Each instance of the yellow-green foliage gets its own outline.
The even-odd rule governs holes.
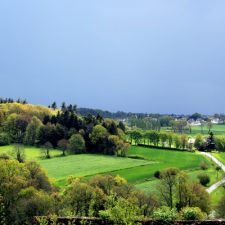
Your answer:
[[[13,103],[7,103],[3,104],[0,104],[0,113],[2,113],[7,116],[8,115],[14,113],[21,114],[25,115],[29,117],[35,116],[42,120],[43,119],[45,115],[52,115],[57,113],[57,110],[50,109],[50,108],[43,106],[29,104]]]

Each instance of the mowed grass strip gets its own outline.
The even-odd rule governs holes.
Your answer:
[[[25,156],[27,160],[35,160],[47,171],[49,176],[56,179],[66,179],[67,177],[72,175],[78,177],[95,175],[96,174],[105,173],[119,170],[127,168],[143,166],[151,164],[156,163],[149,160],[145,160],[125,158],[113,156],[109,156],[97,154],[90,154],[70,155],[63,157],[61,151],[57,150],[50,150],[51,159],[43,159],[42,149],[33,147],[25,147]],[[14,147],[11,145],[9,146],[0,147],[0,153],[8,153],[8,154],[12,152]]]
[[[99,155],[89,154],[83,154],[79,155],[69,155],[71,156],[53,158],[49,160],[43,160],[38,162],[48,171],[49,176],[53,177],[57,179],[61,179],[67,177],[71,175],[78,177],[88,176],[103,173],[110,172],[132,167],[137,167],[147,165],[154,163],[148,160],[142,160],[125,158],[110,156]]]

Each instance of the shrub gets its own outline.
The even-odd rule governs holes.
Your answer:
[[[115,199],[112,201],[113,196],[109,196],[109,202],[108,204],[109,208],[103,211],[100,211],[100,217],[107,220],[111,221],[114,224],[126,225],[131,224],[136,224],[135,221],[136,221],[141,218],[140,217],[138,207],[131,203],[127,200],[122,198],[119,198],[115,203],[114,201]]]
[[[208,168],[208,164],[207,166],[206,162],[202,161],[200,164],[200,168],[203,170],[207,170]]]
[[[86,183],[82,182],[78,179],[71,179],[71,183],[65,190],[63,198],[63,202],[64,208],[63,207],[64,214],[68,216],[68,213],[71,213],[71,215],[76,216],[92,216],[97,217],[98,215],[99,210],[104,206],[105,202],[105,195],[101,189],[97,187],[93,187]]]
[[[5,160],[9,160],[10,158],[10,156],[5,153],[1,153],[3,154],[0,154],[0,161],[1,159]]]
[[[24,163],[25,167],[29,172],[29,180],[30,178],[29,184],[35,188],[39,190],[40,189],[47,191],[45,192],[49,192],[53,189],[50,181],[45,171],[37,162],[33,161],[28,161]]]
[[[0,225],[5,225],[6,224],[5,213],[4,201],[2,196],[0,194]]]
[[[16,160],[17,160],[21,163],[25,161],[25,155],[24,146],[20,144],[15,144],[14,147],[12,154]]]
[[[199,174],[198,177],[200,183],[204,186],[205,186],[210,182],[210,178],[209,175],[205,174]]]
[[[0,133],[0,146],[2,146],[10,144],[10,139],[8,135],[9,134],[4,133]]]
[[[21,190],[18,195],[18,199],[16,203],[16,207],[17,213],[16,218],[17,216],[17,222],[20,224],[31,224],[34,216],[38,216],[47,215],[53,213],[53,202],[51,197],[46,192],[38,190],[33,187],[28,187],[28,188]]]
[[[224,218],[225,216],[225,196],[222,196],[222,197],[219,202],[217,207],[216,211],[219,217]]]
[[[183,220],[205,220],[207,216],[207,214],[202,212],[200,208],[196,207],[186,207],[182,209],[180,213],[180,218]]]
[[[204,150],[205,146],[205,142],[203,136],[201,135],[197,135],[195,139],[194,147],[199,150]]]
[[[158,179],[160,179],[161,175],[161,172],[159,171],[157,171],[154,173],[154,177]]]
[[[176,209],[172,208],[174,209],[172,209],[168,207],[164,206],[161,208],[159,208],[153,211],[153,216],[152,216],[154,220],[155,220],[166,222],[171,222],[177,219],[178,215]]]
[[[146,160],[147,159],[141,156],[131,155],[129,156],[127,156],[127,158],[136,159],[142,160]]]

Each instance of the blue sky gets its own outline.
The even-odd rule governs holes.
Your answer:
[[[99,108],[114,111],[119,110],[137,112],[181,113],[190,113],[197,112],[206,113],[225,112],[223,101],[225,97],[225,0],[153,0],[97,0],[93,1],[59,0],[19,0],[6,0],[0,2],[0,96],[4,97],[25,98],[30,102],[37,104],[48,104],[54,101],[60,102],[65,101],[83,107]]]

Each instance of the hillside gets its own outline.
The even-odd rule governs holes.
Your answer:
[[[66,180],[71,176],[80,177],[90,177],[99,174],[104,174],[119,175],[146,192],[154,191],[157,180],[154,176],[154,173],[170,167],[175,167],[187,171],[190,176],[196,179],[198,174],[202,173],[200,165],[203,161],[210,167],[206,172],[210,175],[212,184],[219,180],[224,173],[220,171],[220,175],[217,179],[215,175],[215,168],[210,163],[208,159],[197,153],[181,152],[166,150],[159,150],[140,147],[132,146],[128,153],[128,157],[137,156],[144,158],[142,159],[125,158],[92,154],[83,154],[62,156],[62,151],[54,149],[50,151],[51,159],[45,159],[43,149],[32,147],[25,147],[25,156],[26,160],[35,160],[46,170],[49,176],[55,180],[56,184],[62,187],[66,184]],[[0,147],[0,154],[5,153],[10,155],[13,151],[14,147],[12,146],[4,146]]]
[[[28,117],[32,117],[35,116],[42,120],[43,120],[46,115],[52,115],[56,114],[56,111],[50,108],[44,106],[29,104],[23,104],[15,102],[13,103],[1,103],[0,106],[0,116],[2,116],[6,117],[11,114],[13,113],[20,114],[24,115]]]

